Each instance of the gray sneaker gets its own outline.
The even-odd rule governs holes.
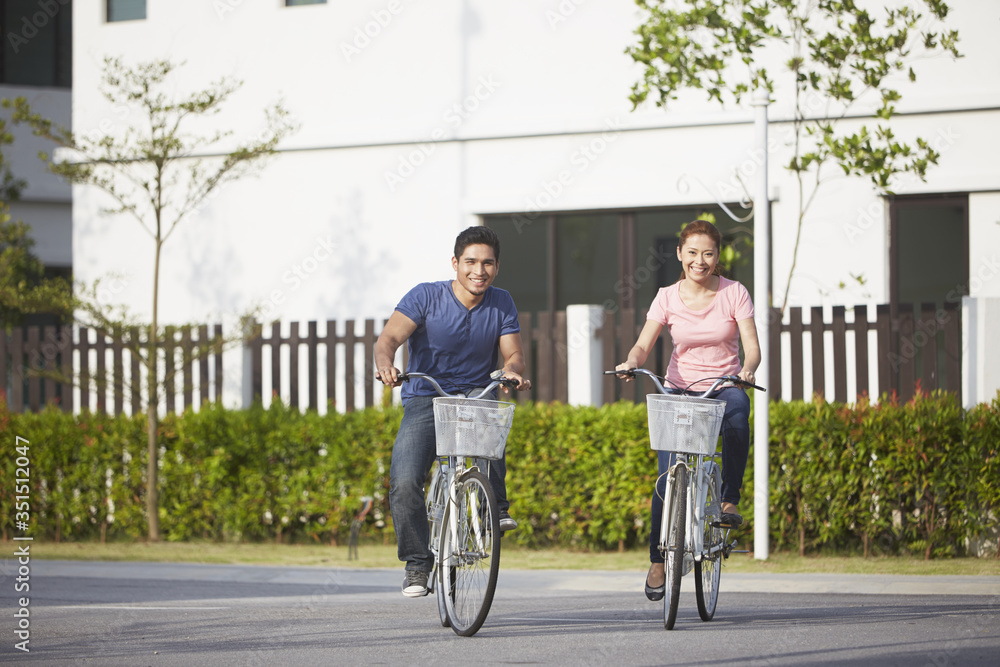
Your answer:
[[[420,571],[406,570],[404,580],[402,586],[402,592],[404,596],[414,598],[428,595],[428,589],[427,585],[429,576],[429,572]]]
[[[517,528],[518,524],[508,513],[505,512],[500,514],[500,518],[499,525],[501,532],[504,532],[515,529]]]

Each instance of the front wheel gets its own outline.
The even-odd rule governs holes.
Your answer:
[[[438,584],[443,593],[449,621],[454,631],[460,636],[471,636],[479,630],[486,619],[494,596],[499,568],[500,550],[499,512],[493,490],[487,478],[477,470],[468,470],[456,482],[455,502],[447,502],[442,528],[442,537],[438,563]]]
[[[699,614],[703,621],[712,621],[717,605],[723,555],[723,529],[712,525],[721,519],[721,489],[718,466],[712,465],[708,478],[703,525],[704,537],[702,558],[695,563],[695,584],[697,603]]]
[[[431,480],[426,498],[426,506],[428,519],[430,540],[430,549],[435,558],[435,567],[429,579],[431,585],[435,592],[441,623],[444,628],[449,626],[444,594],[444,587],[437,585],[437,557],[439,549],[441,531],[447,496],[447,476],[443,467],[438,462],[434,467],[431,473]]]
[[[669,500],[669,511],[664,514],[666,524],[661,531],[661,541],[665,546],[665,576],[664,623],[666,630],[671,630],[674,626],[677,614],[684,563],[686,514],[688,489],[686,465],[678,464],[674,471]]]

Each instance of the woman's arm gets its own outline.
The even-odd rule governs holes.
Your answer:
[[[647,320],[639,336],[637,341],[628,354],[625,362],[616,366],[616,370],[632,370],[639,367],[645,362],[661,332],[663,325],[653,320]]]
[[[752,317],[738,322],[739,331],[744,353],[744,363],[739,375],[740,378],[751,383],[755,382],[755,372],[761,361],[761,353],[755,321]]]

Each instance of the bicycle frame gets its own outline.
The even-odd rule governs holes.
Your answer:
[[[465,508],[461,508],[457,492],[456,479],[469,469],[477,469],[478,465],[466,467],[464,457],[449,456],[439,458],[439,466],[438,473],[448,492],[446,502],[460,510],[449,513],[449,519],[448,526],[432,529],[431,542],[432,553],[437,556],[437,546],[440,542],[441,536],[440,532],[441,528],[448,530],[454,544],[464,543],[463,536],[459,532],[458,516],[463,513]],[[480,556],[485,551],[484,534],[481,523],[481,517],[477,507],[472,507],[471,512],[477,548]],[[442,516],[438,518],[437,525],[443,520],[444,508],[441,507]],[[454,554],[449,554],[448,559],[454,559]],[[473,503],[478,502],[473,497]]]
[[[676,460],[667,474],[660,538],[662,551],[666,550],[665,542],[672,498],[671,490],[677,466],[684,465],[691,474],[688,490],[685,547],[685,552],[690,553],[695,561],[699,561],[723,549],[722,545],[711,547],[706,553],[704,543],[705,502],[713,468],[719,466],[714,460],[718,453],[707,456],[675,452]],[[722,386],[729,384],[742,385],[763,391],[762,387],[742,381],[737,376],[723,376],[706,379],[714,381],[704,393],[688,392],[689,388],[675,388],[676,391],[682,391],[701,398],[706,398]],[[604,375],[615,375],[633,377],[637,375],[645,375],[656,381],[654,383],[659,393],[668,395],[674,393],[668,390],[660,377],[645,369],[637,368],[630,371],[605,371]]]
[[[660,535],[660,551],[666,551],[667,530],[673,496],[671,492],[677,467],[681,465],[686,467],[691,476],[688,488],[685,540],[685,553],[691,553],[694,561],[700,561],[722,550],[722,545],[710,546],[707,551],[704,544],[705,504],[711,479],[711,468],[718,465],[712,460],[715,456],[705,456],[676,453],[677,459],[666,475],[666,485]]]
[[[454,480],[468,469],[481,469],[475,461],[472,467],[467,468],[465,464],[465,457],[447,456],[449,457],[438,457],[439,465],[438,472],[448,491],[448,502],[454,506],[458,505]],[[492,381],[489,385],[473,395],[467,396],[461,393],[455,394],[449,394],[441,386],[436,379],[427,374],[419,372],[409,372],[401,375],[400,379],[405,381],[414,378],[421,378],[427,380],[441,397],[458,397],[476,399],[487,396],[495,389],[505,383],[500,372],[496,371],[491,375]],[[437,556],[437,546],[440,536],[439,532],[431,535],[431,545],[432,553]],[[473,516],[474,525],[477,531],[477,537],[482,535],[478,511]],[[455,539],[459,539],[456,526],[450,524],[448,528]],[[489,467],[487,463],[484,473],[489,477]],[[458,513],[454,511],[451,515],[452,519],[456,519]],[[482,538],[478,537],[479,545],[482,548]]]
[[[493,599],[499,562],[499,544],[498,515],[489,478],[489,459],[458,455],[438,455],[438,468],[432,479],[427,502],[430,524],[430,549],[434,557],[434,567],[429,582],[436,592],[442,625],[450,625],[457,634],[468,636],[478,631],[485,619]],[[492,376],[491,384],[470,396],[463,394],[448,394],[432,376],[414,372],[399,375],[400,379],[422,378],[427,380],[441,397],[493,400],[488,396],[497,386],[516,386],[518,381],[505,379],[498,370]],[[469,571],[480,571],[484,562],[488,563],[488,575],[482,597],[466,594],[478,587]],[[443,448],[439,441],[437,451],[463,451]]]
[[[670,431],[674,439],[665,442],[660,420],[666,415],[673,415],[673,425],[689,427],[693,424],[691,408],[685,406],[684,411],[657,410],[649,413],[651,445],[659,451],[673,452],[674,461],[663,475],[665,483],[658,547],[664,558],[664,626],[670,631],[676,622],[681,578],[694,568],[696,573],[695,590],[699,614],[703,621],[710,621],[715,615],[722,560],[730,555],[736,542],[729,537],[732,527],[712,519],[721,516],[721,497],[720,468],[714,457],[720,455],[715,451],[722,415],[719,411],[721,400],[701,401],[706,413],[704,424],[706,430],[699,434],[697,442],[692,442],[686,432]],[[648,409],[659,403],[688,405],[710,397],[720,386],[729,383],[736,386],[763,389],[736,376],[729,375],[704,379],[685,388],[676,387],[683,393],[698,397],[690,402],[683,399],[667,401],[647,399]],[[631,369],[604,373],[627,377],[646,375],[657,380],[656,387],[661,394],[675,394],[665,388],[665,380],[645,369]],[[713,380],[711,387],[701,394],[689,391],[692,385]],[[682,484],[684,496],[674,497],[678,489],[675,484]],[[683,509],[675,506],[675,501],[683,504]],[[685,419],[677,420],[683,414]]]

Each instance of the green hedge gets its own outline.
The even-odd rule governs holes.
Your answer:
[[[1000,512],[1000,399],[965,412],[948,394],[933,394],[900,404],[887,397],[877,404],[844,405],[821,402],[772,403],[770,436],[771,549],[837,553],[912,554],[934,557],[964,554],[979,537],[996,540],[996,517]],[[402,414],[398,407],[322,416],[276,405],[242,411],[212,407],[164,419],[160,427],[161,461],[160,523],[163,539],[342,543],[364,495],[376,498],[363,533],[368,538],[393,541],[388,505],[388,470],[392,443]],[[597,409],[548,404],[519,405],[508,444],[508,494],[520,528],[507,538],[529,548],[551,545],[603,550],[644,546],[649,531],[649,499],[656,473],[655,455],[648,447],[644,405],[620,403]],[[146,533],[143,491],[146,471],[145,418],[69,415],[53,410],[39,414],[10,414],[0,402],[0,430],[7,453],[0,462],[5,482],[0,490],[0,521],[5,539],[15,534],[15,435],[30,440],[30,520],[33,536],[62,540],[143,539]],[[753,457],[751,453],[741,505],[746,520],[745,540],[753,540]]]
[[[819,549],[887,554],[912,553],[928,557],[965,554],[967,544],[991,530],[995,541],[996,513],[1000,506],[997,454],[1000,432],[1000,399],[965,413],[952,394],[919,395],[904,405],[885,397],[879,404],[863,403],[851,406],[821,402],[772,405],[770,473],[771,540],[777,549],[795,549],[804,554]],[[752,490],[752,477],[748,475],[748,488]]]
[[[326,418],[313,413],[302,414],[276,404],[269,409],[229,410],[213,406],[178,416],[168,415],[160,425],[160,525],[163,539],[181,541],[191,539],[239,541],[280,540],[330,542],[346,534],[363,496],[374,496],[382,501],[371,514],[374,531],[384,529],[387,510],[388,469],[392,442],[401,417],[400,410],[370,410]],[[147,467],[145,418],[68,415],[51,409],[40,414],[10,414],[0,402],[0,437],[9,442],[8,453],[0,462],[5,480],[13,479],[15,471],[14,436],[30,441],[31,477],[31,522],[33,534],[50,539],[84,540],[146,537],[144,491]],[[14,490],[12,482],[0,488],[0,518],[5,539],[15,530]]]

